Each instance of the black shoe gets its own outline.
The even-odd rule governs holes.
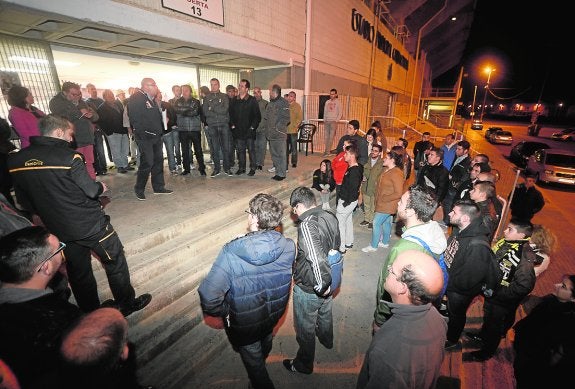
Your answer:
[[[367,228],[369,229],[373,229],[373,223],[368,223]]]
[[[248,174],[248,176],[254,176],[255,174],[255,170],[253,169],[251,169]]]
[[[107,172],[96,172],[96,175],[99,176],[106,176],[107,174]]]
[[[180,174],[183,176],[190,175],[190,171],[185,171]]]
[[[353,244],[349,245],[345,245],[345,248],[348,249],[352,249],[353,248]]]
[[[225,174],[229,176],[233,176],[233,172],[232,174],[231,170],[227,170],[229,171],[225,171]]]
[[[257,170],[263,170],[263,166],[259,165],[257,166]]]
[[[447,351],[454,351],[459,348],[461,346],[459,342],[452,342],[448,340],[447,340],[444,345],[444,349]]]
[[[143,309],[144,308],[151,302],[152,298],[151,294],[146,293],[134,299],[132,303],[128,306],[124,307],[120,307],[120,310],[122,314],[126,317],[135,312]]]
[[[138,200],[143,201],[147,200],[146,199],[145,194],[142,192],[135,192],[135,194]]]
[[[276,175],[272,177],[272,179],[277,181],[281,181],[285,179],[285,177],[281,177]]]
[[[297,164],[292,164],[292,168],[296,168],[297,166]]]
[[[365,221],[360,222],[359,225],[362,226],[366,226],[370,223],[369,222],[364,220]]]
[[[482,336],[481,338],[480,333],[471,331],[465,331],[464,333],[467,338],[476,342],[482,343],[483,341]]]
[[[238,171],[234,174],[238,175],[241,175],[246,173],[246,170],[244,169],[238,169]]]
[[[168,195],[173,193],[173,191],[168,189],[164,189],[166,188],[159,190],[158,191],[154,191],[154,194],[168,194]]]
[[[288,371],[293,372],[298,372],[304,374],[310,374],[313,372],[305,372],[297,370],[294,365],[294,360],[292,359],[284,359],[282,363],[283,363],[283,365]]]
[[[129,171],[125,168],[118,168],[117,172],[121,174],[125,174]]]
[[[126,170],[130,171],[134,171],[135,169],[135,168],[129,165],[126,169]]]
[[[221,174],[222,173],[218,170],[214,170],[211,174],[210,177],[212,177],[212,178],[217,176]]]
[[[484,362],[488,360],[492,357],[492,355],[488,355],[483,352],[480,350],[476,351],[475,351],[463,353],[462,358],[463,362]]]
[[[115,300],[113,299],[109,299],[100,304],[100,308],[118,308],[118,306]]]
[[[206,176],[206,171],[205,170],[201,170],[199,171],[201,176]]]

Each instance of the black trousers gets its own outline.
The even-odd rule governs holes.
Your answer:
[[[235,139],[235,148],[237,153],[238,159],[238,169],[246,171],[246,149],[248,154],[249,160],[249,164],[250,170],[255,170],[257,165],[256,164],[256,160],[255,139],[251,139]]]
[[[193,157],[191,153],[191,147],[193,147],[193,154],[195,155],[198,166],[200,172],[205,172],[205,165],[202,146],[201,143],[201,131],[179,131],[179,137],[182,150],[183,170],[185,172],[190,172],[193,161]]]
[[[138,146],[138,150],[140,154],[140,164],[137,173],[135,188],[135,192],[144,193],[148,178],[151,174],[151,180],[153,191],[159,191],[165,189],[165,184],[163,172],[163,165],[164,161],[163,152],[163,143],[161,135],[155,136],[145,137],[145,135],[139,136],[139,133],[136,137],[136,141]]]

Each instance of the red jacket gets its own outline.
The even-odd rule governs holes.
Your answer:
[[[337,185],[341,185],[343,181],[344,176],[348,168],[348,163],[344,160],[345,152],[344,150],[338,154],[334,158],[332,162],[332,168],[334,179]]]

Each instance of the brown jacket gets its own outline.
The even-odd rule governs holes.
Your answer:
[[[404,192],[403,189],[404,178],[402,169],[395,167],[394,168],[383,171],[380,176],[375,193],[375,212],[390,214],[395,214],[397,211],[398,202]]]

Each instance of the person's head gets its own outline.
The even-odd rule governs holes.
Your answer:
[[[90,83],[89,82],[86,86],[86,88],[87,92],[92,99],[96,99],[97,97],[97,89],[94,84]]]
[[[381,156],[382,148],[381,144],[375,143],[372,146],[371,153],[370,157],[375,160]]]
[[[192,95],[192,88],[190,85],[186,84],[181,86],[181,91],[180,89],[181,97],[182,95],[185,99],[189,99]]]
[[[74,137],[74,128],[73,124],[66,119],[62,117],[53,114],[49,114],[39,119],[38,123],[38,127],[42,136],[52,137],[64,140],[68,142],[72,142]]]
[[[539,251],[550,256],[556,248],[557,239],[556,235],[548,228],[542,225],[534,225],[532,234],[530,240],[531,243],[536,245]]]
[[[390,151],[386,153],[385,154],[383,160],[383,165],[389,169],[396,167],[403,169],[403,154],[397,152],[393,150]]]
[[[527,169],[528,170],[525,170],[523,175],[525,187],[529,189],[535,186],[537,178],[537,173],[531,170]]]
[[[376,141],[377,137],[377,132],[375,128],[370,128],[366,133],[365,137],[368,143],[373,143]]]
[[[269,91],[271,100],[275,100],[281,97],[281,87],[277,84],[273,84]]]
[[[330,91],[330,99],[333,100],[337,98],[338,98],[338,93],[336,89],[332,88]]]
[[[121,89],[117,89],[115,93],[117,99],[124,101],[126,97],[125,91]]]
[[[497,180],[495,175],[491,172],[481,172],[476,176],[477,181],[483,181],[490,182],[494,184],[495,184]]]
[[[479,173],[486,172],[490,172],[491,168],[489,164],[484,162],[473,164],[470,173],[470,178],[473,180],[477,178],[479,174]]]
[[[210,89],[206,86],[202,86],[201,85],[199,94],[202,98],[206,96],[210,93]]]
[[[159,91],[155,81],[151,78],[143,78],[141,82],[141,87],[142,91],[149,95],[150,97],[154,98],[158,95]]]
[[[324,173],[328,173],[331,172],[331,162],[329,159],[325,159],[321,161],[320,166],[320,171]]]
[[[291,90],[288,94],[288,95],[287,99],[290,104],[296,101],[296,93],[292,91]]]
[[[485,154],[477,154],[472,158],[471,165],[472,166],[475,164],[482,162],[489,164],[489,156]]]
[[[238,86],[238,90],[239,96],[244,96],[249,93],[249,90],[251,86],[250,81],[246,79],[241,79]]]
[[[219,92],[220,88],[220,83],[218,79],[216,78],[212,78],[210,81],[210,88],[211,92]]]
[[[317,206],[316,198],[315,195],[311,189],[307,187],[299,187],[294,189],[290,196],[290,205],[293,211],[298,217],[306,211]]]
[[[404,138],[400,138],[396,141],[396,145],[401,146],[405,149],[407,149],[408,143],[408,141]]]
[[[533,226],[530,222],[512,218],[504,231],[504,239],[512,241],[517,240],[521,240],[525,239],[530,238],[533,232]]]
[[[62,92],[64,96],[65,96],[67,100],[75,104],[78,104],[79,100],[82,98],[82,94],[80,85],[76,83],[68,81],[67,81],[63,83],[62,88]]]
[[[384,283],[384,288],[390,295],[394,303],[410,305],[422,305],[430,303],[438,298],[443,286],[443,273],[437,261],[427,253],[415,250],[407,250],[400,253],[393,262],[387,269],[387,276]]]
[[[235,97],[236,96],[235,92],[235,88],[233,84],[232,86],[231,84],[226,86],[226,93],[230,99]]]
[[[462,200],[455,203],[452,210],[449,214],[450,224],[457,226],[461,230],[465,229],[468,226],[476,219],[480,216],[480,211],[478,207],[474,201],[468,200]]]
[[[425,141],[429,141],[431,135],[430,132],[426,131],[422,133],[422,140]]]
[[[375,120],[371,125],[370,128],[372,128],[376,130],[376,132],[381,130],[382,129],[381,122],[379,120]]]
[[[19,107],[17,108],[27,109],[28,105],[33,103],[28,102],[28,96],[31,96],[29,89],[25,87],[17,85],[12,86],[8,92],[8,104],[13,107]]]
[[[351,135],[355,135],[360,128],[360,126],[359,121],[354,119],[355,120],[350,120],[347,126],[347,134],[351,136]]]
[[[105,102],[110,103],[114,103],[116,99],[115,100],[115,96],[112,90],[108,89],[105,89],[102,94],[102,96]]]
[[[438,165],[442,163],[443,155],[443,150],[440,149],[436,147],[432,147],[434,148],[431,148],[427,157],[427,161],[429,165],[433,166]]]
[[[8,285],[25,285],[29,288],[44,289],[57,272],[64,259],[62,251],[66,245],[60,243],[59,239],[42,226],[30,226],[11,232],[0,239],[0,280],[4,288]]]
[[[247,211],[248,215],[249,225],[256,228],[251,230],[270,230],[274,229],[280,225],[283,216],[284,206],[276,197],[263,193],[259,193],[249,201],[249,207]]]
[[[128,322],[119,310],[112,308],[99,308],[83,316],[64,333],[60,348],[60,353],[63,363],[64,375],[68,378],[79,379],[84,382],[91,379],[98,379],[113,372],[121,362],[128,358],[129,350],[127,341],[128,329]]]
[[[575,274],[565,275],[562,278],[561,283],[555,285],[555,290],[554,294],[560,302],[575,302]]]
[[[465,140],[460,140],[462,141],[457,142],[456,151],[456,156],[459,157],[463,156],[468,154],[469,152],[470,147],[471,147],[469,142]]]
[[[450,145],[455,142],[455,138],[453,134],[448,134],[445,136],[444,143],[444,144],[449,145]]]
[[[469,195],[472,200],[477,203],[480,202],[485,201],[494,197],[495,197],[495,186],[493,183],[486,181],[478,181],[474,183],[472,190],[470,190]]]
[[[172,91],[174,95],[175,98],[179,98],[182,94],[182,87],[179,85],[173,85],[172,87]]]
[[[258,101],[262,99],[262,92],[261,88],[256,86],[253,90],[254,96]]]
[[[397,215],[401,220],[427,223],[431,220],[438,206],[437,200],[435,195],[428,187],[417,185],[411,185],[408,189],[401,197],[398,203]]]
[[[351,144],[350,145],[345,147],[344,152],[345,150],[344,160],[351,166],[356,164],[357,162],[358,148],[355,142],[351,142]]]

